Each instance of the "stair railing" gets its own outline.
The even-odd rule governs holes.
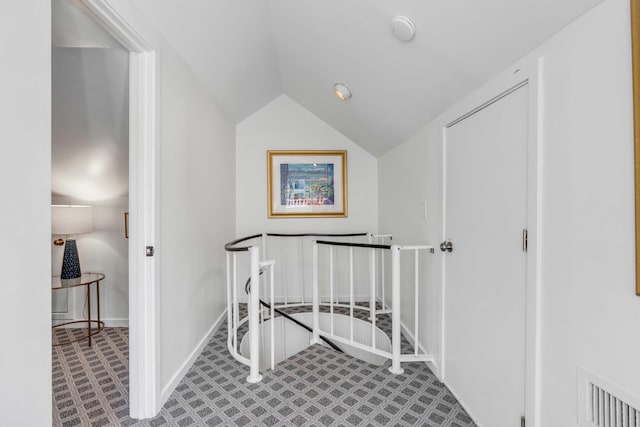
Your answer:
[[[250,367],[250,372],[247,381],[251,383],[256,383],[262,380],[259,370],[260,358],[259,343],[260,339],[259,326],[259,316],[260,306],[259,302],[260,262],[260,248],[254,245],[240,246],[239,245],[262,237],[261,233],[230,242],[225,245],[227,266],[227,295],[228,349],[233,357],[240,362]],[[249,297],[247,310],[249,315],[241,320],[238,286],[238,260],[242,257],[245,263],[249,262],[250,270],[250,281],[253,285]],[[247,321],[250,344],[250,354],[249,358],[242,356],[239,351],[238,330]]]
[[[314,262],[313,267],[313,342],[317,342],[321,335],[339,343],[347,344],[374,354],[386,357],[392,360],[392,364],[389,370],[394,374],[400,374],[404,372],[399,363],[406,361],[412,361],[433,362],[433,356],[426,353],[420,354],[419,323],[420,253],[434,253],[434,248],[430,246],[410,246],[337,242],[319,240],[314,242],[313,253]],[[320,328],[320,321],[319,270],[318,266],[319,254],[319,246],[328,246],[329,270],[333,269],[333,247],[347,247],[349,256],[349,316],[350,322],[348,339],[335,333],[332,315],[328,331]],[[371,333],[370,344],[366,344],[354,341],[354,312],[358,309],[363,309],[355,304],[354,292],[353,261],[355,250],[365,250],[369,252],[369,302],[368,307]],[[389,309],[384,309],[384,302],[381,310],[377,309],[378,298],[376,281],[380,277],[376,263],[378,252],[384,255],[386,251],[391,251],[391,283],[392,293],[391,298],[392,306],[390,311],[392,316],[392,353],[376,348],[376,315],[383,313],[389,313]],[[401,308],[401,252],[408,251],[413,252],[414,267],[413,272],[414,322],[413,354],[401,354],[402,329]],[[328,281],[330,291],[329,312],[333,315],[335,306],[333,299],[334,289],[333,276],[330,272]]]
[[[303,305],[312,307],[311,343],[318,343],[320,339],[329,339],[335,343],[348,345],[391,360],[390,373],[402,374],[401,362],[433,361],[433,356],[420,350],[419,333],[420,259],[426,259],[423,255],[435,252],[432,246],[406,246],[385,244],[392,236],[356,233],[343,235],[309,234],[257,234],[228,243],[225,247],[227,254],[228,338],[227,346],[233,357],[249,367],[250,371],[247,381],[252,383],[259,382],[262,378],[259,371],[261,347],[267,345],[260,323],[273,319],[279,309]],[[404,272],[411,270],[403,263],[401,253],[413,253],[413,286],[414,312],[413,337],[405,328],[405,336],[413,346],[413,353],[402,354],[401,280]],[[384,314],[391,314],[391,352],[383,350],[376,345],[376,317]],[[354,315],[357,310],[367,310],[371,326],[371,336],[368,343],[359,342],[354,337]],[[368,301],[356,300],[356,268],[353,254],[358,251],[360,259],[367,259],[368,265],[359,262],[357,266],[359,276],[368,273]],[[338,335],[334,328],[334,315],[336,307],[349,312],[349,337]],[[286,239],[299,239],[294,250],[300,260],[292,260],[285,249],[285,243],[280,241],[282,250],[268,249],[268,241],[275,238]],[[335,279],[337,268],[348,278],[348,303],[341,299],[336,287]],[[249,358],[240,354],[238,338],[240,328],[246,331],[249,347]],[[274,370],[274,322],[270,321],[269,338],[270,367]],[[320,306],[325,306],[330,314],[328,328],[320,328]],[[336,252],[339,247],[347,250],[346,266],[337,266]],[[291,272],[286,269],[297,270],[295,276],[303,290],[293,288],[286,281]],[[312,272],[311,296],[304,291],[305,273],[310,268]],[[311,257],[305,258],[302,238],[311,238]],[[327,270],[320,274],[320,247],[325,248],[323,265]],[[240,319],[241,301],[247,304],[247,315]],[[391,286],[391,308],[388,303],[389,297],[386,287],[389,275]],[[261,285],[261,276],[269,278],[269,287]],[[320,295],[320,286],[323,279],[324,290],[328,289],[328,295]],[[262,260],[267,252],[281,256],[271,256],[272,260]],[[248,274],[249,278],[241,293],[241,283]],[[358,277],[358,288],[363,289],[362,277]],[[273,289],[279,283],[280,296]],[[279,266],[279,276],[275,278],[276,266]],[[350,241],[336,241],[339,237]],[[261,274],[268,269],[269,275]]]

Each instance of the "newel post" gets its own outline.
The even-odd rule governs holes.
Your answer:
[[[251,268],[251,285],[248,304],[249,326],[250,350],[250,373],[246,380],[250,383],[256,383],[261,381],[262,377],[259,372],[259,360],[260,356],[259,313],[260,309],[259,302],[259,276],[260,248],[253,246],[249,248]]]
[[[401,367],[400,363],[401,347],[401,328],[400,275],[400,249],[398,245],[392,245],[391,247],[392,289],[392,364],[388,371],[394,374],[401,374],[405,371]]]
[[[313,254],[313,266],[312,271],[313,275],[312,304],[313,328],[311,344],[315,344],[319,343],[319,301],[318,278],[318,246],[317,241],[314,241],[312,246]]]

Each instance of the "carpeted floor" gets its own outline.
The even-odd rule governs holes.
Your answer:
[[[54,414],[52,423],[56,426],[131,426],[215,426],[219,425],[238,426],[377,426],[398,425],[445,426],[458,427],[475,425],[446,387],[435,377],[424,363],[404,363],[405,374],[394,376],[387,371],[388,364],[378,367],[318,345],[310,347],[276,366],[276,370],[263,372],[264,379],[258,384],[247,384],[248,368],[233,359],[226,348],[226,322],[219,329],[156,417],[152,419],[137,422],[128,417],[128,352],[127,329],[109,328],[95,338],[93,347],[89,348],[85,341],[53,349]],[[78,330],[56,330],[55,335],[71,334]]]
[[[86,340],[67,345],[52,347],[53,365],[53,426],[107,426],[130,425],[128,391],[128,328],[106,328],[101,333],[93,337],[93,345],[89,347]],[[73,328],[69,329],[55,329],[53,333],[53,343],[62,342],[76,338],[86,333],[84,329]]]

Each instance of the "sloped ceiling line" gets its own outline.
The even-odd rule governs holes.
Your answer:
[[[280,0],[133,0],[201,78],[212,94],[233,119],[239,123],[283,93],[291,98],[371,153],[378,156],[404,141],[438,114],[506,68],[582,14],[598,4],[602,0],[483,0],[400,0],[391,2],[386,0],[318,0],[314,1]],[[409,43],[393,38],[390,21],[397,15],[408,16],[416,25],[416,36]],[[331,91],[335,82],[347,83],[354,95],[348,102],[341,102]]]

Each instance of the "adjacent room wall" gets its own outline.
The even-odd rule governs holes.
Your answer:
[[[314,232],[331,233],[360,231],[365,232],[377,232],[378,219],[377,208],[377,159],[324,122],[285,95],[282,95],[237,125],[236,136],[237,218],[236,233],[238,237],[264,232]],[[267,150],[347,150],[348,166],[348,218],[329,218],[269,219],[267,209]]]
[[[50,272],[50,237],[51,227],[50,202],[51,180],[50,157],[51,115],[51,34],[50,3],[37,0],[4,3],[0,20],[0,50],[3,64],[0,68],[0,118],[0,191],[4,203],[0,231],[3,243],[0,247],[0,265],[2,272],[0,283],[0,332],[3,342],[0,358],[0,411],[2,424],[20,427],[51,425],[51,343],[50,320],[51,307]]]
[[[52,50],[52,204],[84,204],[94,206],[94,232],[76,236],[82,271],[101,272],[106,276],[101,285],[101,317],[107,326],[128,326],[128,241],[125,237],[123,214],[128,211],[129,131],[129,52],[122,48],[76,48],[58,47]],[[53,295],[53,312],[56,319],[84,319],[85,305],[85,289],[77,288],[69,291],[56,291]],[[60,275],[64,246],[52,246],[52,275]]]
[[[528,62],[544,56],[543,87],[543,215],[541,321],[541,354],[539,426],[577,426],[576,369],[581,366],[640,396],[640,340],[636,339],[640,322],[640,297],[635,296],[634,243],[632,91],[629,25],[629,2],[625,0],[607,0],[546,42],[521,61]],[[409,232],[414,229],[434,245],[443,237],[440,231],[441,145],[437,118],[403,144],[380,158],[380,231]],[[402,214],[388,207],[405,199],[393,190],[403,182],[406,194],[418,194],[429,202],[429,216],[426,222],[412,209]],[[428,325],[430,350],[439,351],[437,328]],[[429,300],[425,307],[428,312],[438,311],[439,298]],[[439,262],[434,264],[436,278],[440,275]],[[402,178],[395,175],[401,167],[405,172]],[[423,162],[422,168],[404,166]]]

